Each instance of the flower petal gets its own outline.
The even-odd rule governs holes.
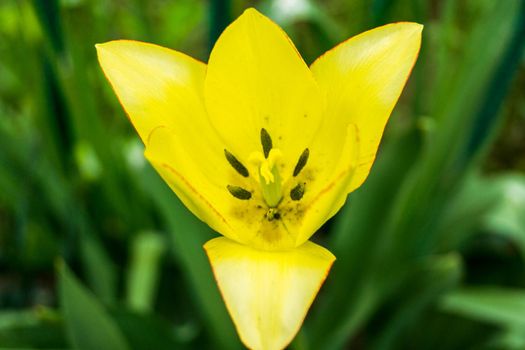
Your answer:
[[[98,56],[105,73],[136,129],[146,146],[146,156],[174,191],[194,214],[216,230],[231,237],[233,231],[217,207],[229,200],[226,186],[233,170],[228,164],[224,154],[224,147],[217,134],[208,121],[203,100],[203,88],[206,65],[178,52],[155,45],[133,41],[121,40],[97,45]]]
[[[184,131],[176,133],[168,127],[161,126],[154,129],[150,134],[145,152],[145,156],[191,212],[215,230],[233,239],[240,239],[234,234],[239,230],[234,230],[231,225],[230,218],[227,214],[230,207],[237,201],[227,190],[226,185],[229,174],[222,148],[214,149],[210,143],[198,139],[193,144],[185,143],[182,135]],[[237,182],[242,181],[242,177],[238,176]]]
[[[185,130],[179,136],[184,138],[183,142],[197,143],[200,138],[217,139],[208,123],[203,100],[203,88],[206,65],[181,53],[152,44],[126,40],[118,40],[96,45],[99,60],[105,74],[141,138],[145,143],[152,129],[161,125],[170,127],[174,130]]]
[[[261,129],[265,128],[271,137],[274,146],[283,152],[283,165],[286,169],[281,174],[285,179],[290,176],[297,160],[315,134],[321,122],[323,103],[319,89],[309,69],[284,31],[270,20],[253,9],[248,9],[224,31],[218,40],[210,56],[205,84],[205,99],[211,122],[221,135],[231,151],[237,155],[241,161],[247,162],[250,154],[255,151],[262,151],[261,140]]]
[[[400,95],[417,57],[420,48],[422,25],[408,22],[385,25],[360,34],[342,43],[326,53],[312,64],[311,69],[322,91],[327,95],[327,117],[321,130],[320,139],[326,140],[326,144],[339,145],[343,143],[345,126],[353,122],[359,130],[360,143],[359,166],[346,191],[350,192],[361,185],[367,177],[375,157],[383,131],[389,116]],[[328,152],[337,153],[337,148],[331,147]]]
[[[248,348],[256,350],[274,350],[286,348],[298,331],[310,306],[324,281],[335,258],[328,250],[310,242],[289,251],[264,251],[251,248],[221,237],[210,240],[204,245],[220,290],[242,341]]]

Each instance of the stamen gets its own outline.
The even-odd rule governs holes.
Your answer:
[[[262,128],[260,134],[261,142],[265,158],[268,158],[271,148],[272,150],[273,145],[272,140],[269,134],[265,128]]]
[[[300,200],[303,196],[305,191],[305,187],[303,183],[300,183],[294,187],[290,192],[290,196],[292,200],[296,201]]]
[[[299,174],[306,164],[308,160],[309,156],[309,150],[307,147],[302,153],[299,158],[297,163],[294,169],[293,176],[295,177]]]
[[[227,188],[232,195],[237,198],[243,200],[248,200],[251,198],[252,194],[247,190],[241,187],[237,186],[227,185]]]
[[[244,177],[248,177],[249,173],[247,169],[235,156],[225,149],[224,148],[224,153],[226,158],[229,163],[238,173]]]

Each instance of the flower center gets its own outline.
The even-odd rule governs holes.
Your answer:
[[[265,217],[270,221],[280,219],[280,214],[277,208],[283,199],[282,178],[279,171],[279,163],[283,157],[281,150],[273,147],[272,139],[266,129],[262,128],[260,136],[262,151],[255,151],[251,153],[248,160],[257,167],[257,171],[258,175],[255,180],[259,183],[263,199],[269,209]],[[225,149],[224,151],[226,159],[239,175],[246,177],[250,176],[248,169],[232,154]],[[240,200],[250,200],[253,193],[239,186],[227,185],[227,188],[231,195]],[[309,157],[309,150],[307,147],[300,155],[293,172],[293,178],[295,179],[306,165]],[[292,201],[297,201],[301,200],[305,192],[305,182],[298,182],[290,191],[289,196]]]

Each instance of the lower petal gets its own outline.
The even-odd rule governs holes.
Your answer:
[[[227,238],[221,237],[209,241],[203,246],[208,256],[221,293],[241,339],[248,348],[256,350],[263,350],[283,349],[289,344],[299,330],[308,310],[326,277],[335,258],[328,250],[309,241],[293,250],[281,251],[263,251],[239,244]]]

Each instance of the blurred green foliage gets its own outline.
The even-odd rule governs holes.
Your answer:
[[[3,0],[0,4],[0,348],[157,349],[237,349],[241,347],[215,285],[201,245],[216,234],[190,214],[143,159],[142,148],[97,63],[94,44],[118,38],[143,40],[174,48],[206,61],[208,51],[224,26],[249,6],[254,6],[284,26],[308,62],[351,35],[388,22],[410,20],[425,24],[423,47],[415,69],[390,121],[375,165],[365,185],[350,196],[343,210],[314,237],[339,258],[291,349],[525,349],[525,0],[452,0],[276,0],[268,1],[120,0]]]

